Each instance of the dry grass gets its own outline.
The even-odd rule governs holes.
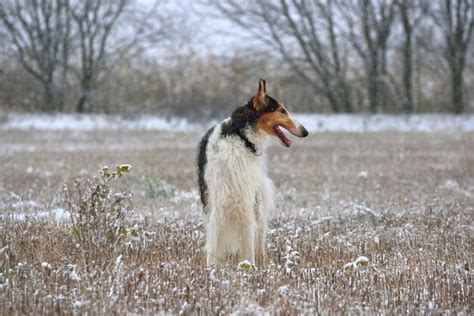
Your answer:
[[[269,154],[269,166],[278,191],[276,216],[271,223],[267,246],[269,265],[250,273],[237,272],[235,265],[216,270],[205,268],[203,248],[204,238],[200,206],[195,186],[194,157],[198,135],[142,132],[112,133],[67,133],[2,131],[0,138],[0,210],[3,214],[0,223],[0,310],[5,314],[28,313],[119,313],[130,312],[215,313],[219,312],[326,313],[368,312],[377,313],[441,313],[446,311],[472,313],[473,307],[472,277],[474,236],[474,138],[472,134],[415,134],[403,133],[363,134],[320,134],[298,142],[292,149],[274,148]],[[41,212],[64,207],[63,182],[73,189],[73,179],[79,176],[87,178],[97,174],[98,165],[112,165],[125,162],[135,165],[133,172],[112,183],[112,191],[132,191],[134,212],[129,212],[123,222],[126,227],[138,231],[139,238],[126,237],[108,247],[97,247],[94,232],[90,232],[91,242],[78,241],[70,222],[41,218]],[[361,255],[369,257],[368,268],[344,273],[343,266]],[[25,219],[5,214],[32,214]]]

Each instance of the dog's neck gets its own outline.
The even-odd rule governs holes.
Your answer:
[[[242,124],[237,124],[231,117],[223,122],[222,127],[222,132],[223,136],[228,136],[233,135],[237,136],[249,152],[250,153],[257,156],[262,156],[263,152],[267,146],[267,142],[266,137],[258,134],[254,129],[251,123],[248,123],[242,126]]]
[[[236,135],[240,137],[247,149],[252,153],[256,155],[262,155],[258,153],[258,149],[256,143],[252,140],[249,139],[249,135],[250,137],[251,138],[255,138],[250,135],[248,134],[254,134],[250,132],[250,127],[248,127],[242,130],[238,129],[234,124],[235,123],[231,123]]]
[[[257,133],[252,125],[248,124],[242,131],[242,133],[254,147],[255,148],[255,152],[249,148],[241,136],[239,135],[240,138],[244,141],[245,145],[249,150],[249,151],[258,156],[261,156],[265,151],[269,145],[270,139],[266,134]]]

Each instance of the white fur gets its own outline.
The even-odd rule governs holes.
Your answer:
[[[260,135],[247,128],[245,135],[257,146],[257,155],[249,151],[239,136],[233,135],[225,137],[221,137],[221,124],[229,120],[228,119],[218,124],[210,136],[207,148],[207,164],[204,176],[208,186],[208,211],[206,217],[206,248],[208,265],[220,263],[229,254],[238,254],[238,261],[247,260],[253,263],[257,260],[262,263],[265,255],[265,236],[268,222],[273,206],[273,182],[268,178],[264,151],[268,144],[269,136],[265,134]]]

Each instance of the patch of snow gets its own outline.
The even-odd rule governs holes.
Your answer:
[[[29,218],[40,219],[52,219],[58,222],[62,222],[67,221],[71,218],[69,212],[61,208],[57,208],[49,211],[31,212],[21,212],[2,214],[0,215],[0,219],[9,219],[15,221],[24,221]]]
[[[76,269],[77,266],[72,264],[70,264],[68,265],[69,271],[69,278],[74,281],[80,281],[81,279],[81,277],[77,274]]]
[[[37,208],[41,205],[36,201],[32,200],[29,200],[25,201],[20,199],[12,204],[11,205],[10,207],[14,209],[33,208],[31,209]]]
[[[114,270],[116,272],[118,272],[121,266],[122,260],[122,255],[120,255],[116,258]]]
[[[361,179],[367,179],[368,177],[368,171],[361,171],[360,173],[359,171],[358,178]]]
[[[132,118],[126,118],[114,115],[102,115],[96,114],[90,115],[68,114],[57,114],[53,115],[43,114],[9,114],[6,121],[0,124],[0,129],[8,130],[12,129],[25,130],[34,130],[57,131],[69,130],[78,131],[107,130],[145,130],[182,131],[194,130],[199,125],[193,124],[182,118],[168,118],[153,116],[147,116],[145,115]]]
[[[357,215],[367,216],[368,215],[371,217],[376,218],[380,218],[381,214],[377,211],[373,210],[365,205],[366,204],[360,204],[353,202],[343,202],[342,205],[349,209],[347,210],[350,214]]]
[[[277,290],[278,294],[281,296],[286,296],[288,294],[289,290],[289,286],[287,285],[282,285],[284,286],[280,286]]]
[[[318,225],[322,223],[328,222],[336,220],[337,219],[333,216],[324,216],[326,217],[322,217],[317,220],[311,222],[311,225],[314,226]]]
[[[211,282],[215,282],[217,281],[216,276],[216,271],[217,270],[213,269],[210,271],[209,278]]]
[[[1,248],[0,251],[0,255],[3,255],[5,252],[6,254],[6,252],[9,248],[9,246],[5,246]]]
[[[350,114],[330,114],[326,115],[320,114],[294,114],[295,119],[304,125],[309,132],[353,132],[357,133],[370,132],[392,131],[409,132],[431,132],[435,131],[464,132],[470,132],[474,131],[474,115],[468,115],[458,116],[447,114],[428,114],[406,115],[394,115],[380,114],[372,115]]]
[[[473,196],[473,194],[469,191],[462,189],[457,181],[453,179],[449,179],[445,181],[444,184],[440,185],[440,188],[449,190],[468,197],[468,198],[472,198]]]
[[[455,190],[459,189],[459,185],[457,181],[452,179],[448,179],[442,186],[441,184],[441,188],[443,188],[451,190]]]
[[[47,262],[42,262],[41,265],[41,267],[47,269],[51,269],[51,265]]]
[[[72,304],[73,308],[76,309],[80,308],[84,306],[86,306],[91,303],[90,302],[89,300],[75,300],[77,301],[73,301]]]
[[[257,288],[256,292],[258,296],[259,295],[264,295],[266,293],[266,289],[262,288],[263,289]]]
[[[343,271],[347,273],[351,273],[352,271],[356,270],[357,267],[355,263],[353,262],[348,262],[350,263],[346,263],[343,268]]]
[[[404,226],[405,229],[411,231],[416,228],[415,227],[412,223],[406,223]]]
[[[363,114],[327,114],[297,113],[292,116],[305,126],[310,133],[321,132],[353,132],[357,133],[389,131],[412,132],[431,132],[435,131],[462,132],[474,132],[474,115],[466,115],[458,116],[447,114],[426,114],[404,115],[377,114],[373,115]],[[216,121],[211,121],[206,124],[192,123],[183,118],[170,118],[148,115],[137,116],[130,118],[114,115],[84,114],[27,114],[9,113],[4,121],[0,122],[0,130],[34,130],[57,131],[67,130],[80,131],[105,130],[155,130],[180,132],[187,131],[195,131],[213,125]]]
[[[365,256],[360,256],[355,260],[354,264],[355,263],[357,267],[364,267],[368,265],[369,261],[369,259]]]
[[[231,282],[228,280],[222,280],[221,283],[221,288],[224,290],[229,290],[231,285]]]

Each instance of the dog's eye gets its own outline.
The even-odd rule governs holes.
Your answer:
[[[280,108],[280,112],[283,114],[287,114],[287,111],[282,107]]]

